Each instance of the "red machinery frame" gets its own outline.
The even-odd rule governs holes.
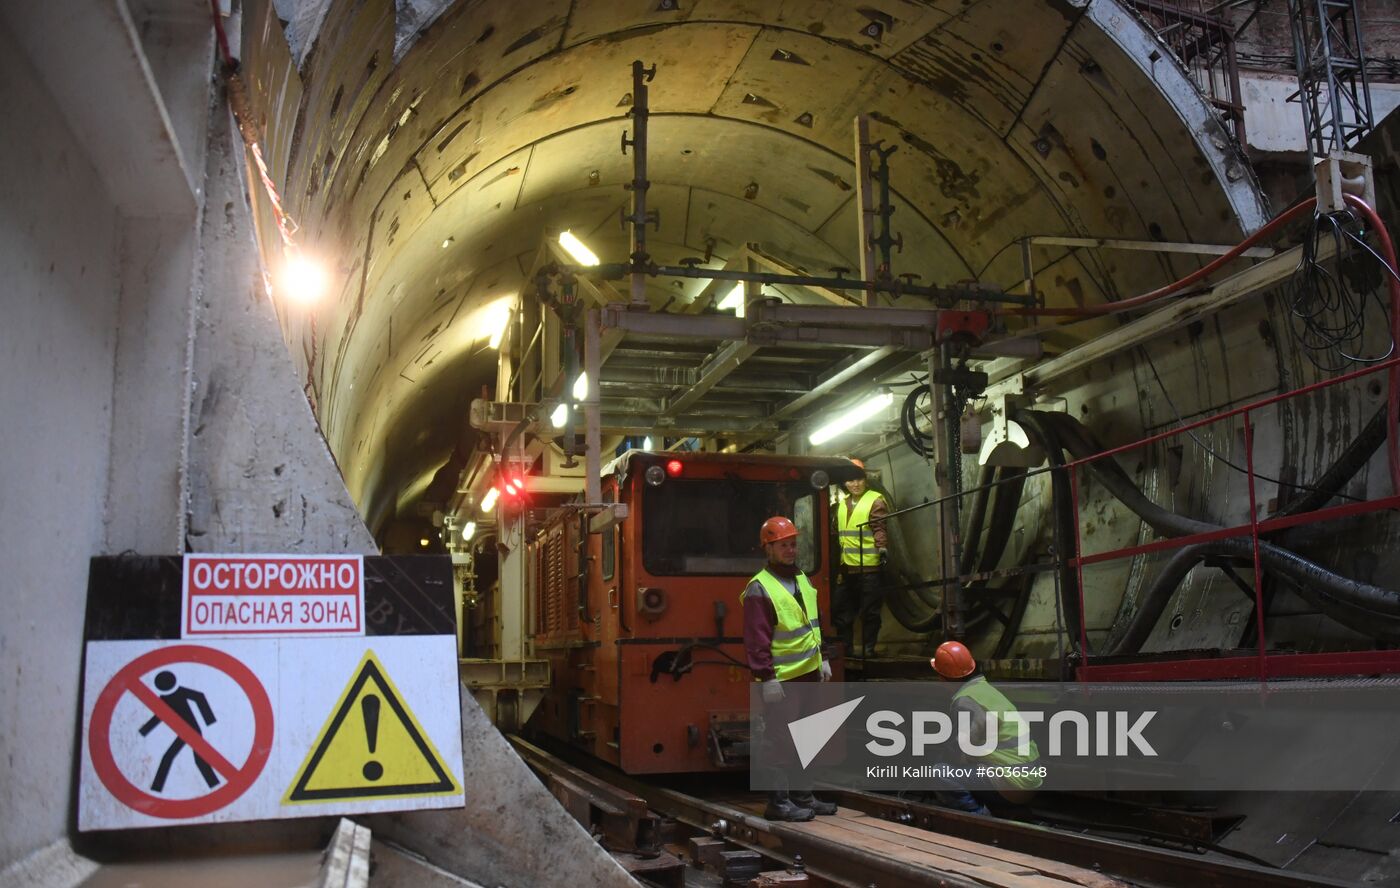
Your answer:
[[[1400,371],[1400,356],[1356,371],[1247,404],[1240,407],[1083,458],[1066,462],[1064,466],[1070,473],[1072,506],[1075,519],[1075,567],[1078,580],[1080,651],[1088,651],[1083,569],[1088,565],[1217,540],[1248,536],[1252,541],[1257,652],[1253,657],[1236,655],[1211,658],[1161,659],[1099,664],[1083,663],[1076,667],[1076,677],[1082,681],[1108,682],[1131,681],[1169,681],[1222,679],[1316,677],[1364,674],[1400,674],[1400,650],[1333,652],[1309,654],[1268,653],[1265,631],[1259,544],[1259,534],[1389,509],[1400,509],[1400,491],[1393,490],[1390,496],[1261,521],[1258,517],[1254,472],[1252,414],[1264,407],[1383,371],[1393,376]],[[1159,540],[1081,557],[1079,483],[1080,467],[1238,416],[1243,417],[1250,522],[1214,531]]]

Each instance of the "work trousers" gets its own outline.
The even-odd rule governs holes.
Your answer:
[[[863,622],[862,643],[867,650],[872,649],[877,642],[881,626],[883,598],[881,571],[877,568],[858,572],[846,567],[843,573],[838,573],[832,609],[833,622],[839,638],[843,642],[847,656],[856,653],[853,645],[855,624],[858,618]]]
[[[777,788],[770,791],[770,798],[786,797],[789,792],[811,792],[811,781],[803,779],[804,770],[801,766],[788,726],[792,722],[809,714],[798,700],[798,695],[789,689],[783,700],[763,705],[763,723],[759,740],[763,749],[763,759],[769,766],[769,785]],[[785,688],[796,683],[820,682],[820,669],[783,682]]]

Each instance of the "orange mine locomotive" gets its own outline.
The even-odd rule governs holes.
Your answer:
[[[749,682],[742,635],[740,593],[764,562],[758,531],[769,516],[788,516],[800,532],[798,565],[817,589],[823,637],[834,640],[830,612],[830,546],[828,488],[861,473],[848,459],[738,454],[633,451],[626,452],[603,471],[603,501],[627,505],[627,517],[602,533],[588,533],[587,516],[564,509],[533,537],[529,581],[536,654],[551,661],[552,686],[528,726],[635,774],[724,770],[748,765]],[[839,677],[842,659],[833,661]]]

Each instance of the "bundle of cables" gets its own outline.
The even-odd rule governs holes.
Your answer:
[[[1381,269],[1390,272],[1387,264],[1366,241],[1359,219],[1350,211],[1328,214],[1315,214],[1303,243],[1303,256],[1286,289],[1294,339],[1313,366],[1326,373],[1339,373],[1356,364],[1372,364],[1388,359],[1396,350],[1393,339],[1381,354],[1365,355],[1368,315],[1378,314],[1384,329],[1387,306],[1381,295]],[[1333,248],[1330,259],[1318,258],[1328,238]],[[1370,299],[1375,302],[1375,312],[1367,311]]]
[[[935,413],[929,385],[920,383],[914,386],[906,396],[902,405],[900,417],[900,428],[903,437],[909,448],[926,460],[933,456],[933,434]]]

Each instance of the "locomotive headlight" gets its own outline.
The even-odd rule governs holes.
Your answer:
[[[666,480],[666,473],[664,468],[660,465],[653,465],[647,468],[644,476],[647,484],[654,487],[659,487]]]
[[[658,619],[666,610],[668,604],[666,592],[662,589],[655,587],[638,587],[637,609],[643,616],[650,620]]]
[[[824,489],[829,485],[830,481],[828,473],[824,470],[818,469],[813,472],[810,477],[810,483],[816,489]]]

